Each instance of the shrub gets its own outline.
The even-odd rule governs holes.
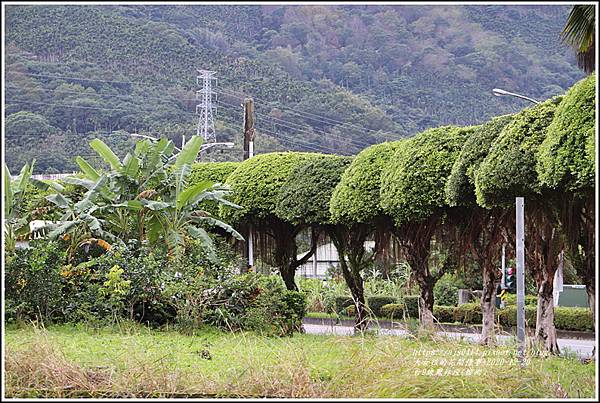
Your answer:
[[[481,307],[479,303],[466,303],[453,308],[453,317],[454,321],[463,323],[467,324],[482,323],[482,316]]]
[[[403,301],[404,303],[406,315],[411,318],[419,318],[419,296],[405,296]]]
[[[455,322],[454,311],[455,307],[451,306],[434,305],[433,313],[435,318],[442,323],[450,323]]]
[[[61,268],[66,256],[66,248],[59,242],[51,242],[44,240],[32,240],[28,249],[16,249],[14,253],[6,254],[5,279],[5,298],[11,301],[11,309],[7,311],[7,319],[12,320],[32,319],[36,318],[43,321],[60,321],[63,316],[63,307],[65,303],[62,293],[64,280],[61,276]]]
[[[500,325],[505,326],[513,327],[517,325],[517,311],[516,306],[509,306],[502,309],[498,309],[496,312]],[[531,306],[525,305],[525,319],[527,327],[535,327],[536,321],[537,306]]]
[[[554,322],[557,329],[584,331],[593,331],[595,327],[591,310],[587,308],[577,307],[555,307],[554,310],[555,317]]]
[[[535,295],[525,295],[525,301],[524,301],[526,306],[537,306],[537,296]],[[516,294],[508,294],[506,298],[505,304],[508,306],[512,305],[516,306],[517,303],[516,298],[517,298]]]
[[[434,299],[439,305],[450,306],[456,306],[458,303],[458,290],[462,288],[466,288],[465,284],[459,279],[457,277],[450,274],[446,273],[437,281],[434,287]]]
[[[352,298],[353,297],[345,296],[338,296],[334,298],[335,304],[335,313],[341,313],[349,306],[354,306],[354,302]]]
[[[397,303],[397,299],[393,297],[387,296],[373,296],[367,298],[367,305],[371,311],[374,316],[383,316],[381,309],[385,305]]]
[[[402,303],[391,303],[382,306],[380,310],[382,317],[386,318],[395,319],[399,319],[404,318],[405,312],[405,305]]]

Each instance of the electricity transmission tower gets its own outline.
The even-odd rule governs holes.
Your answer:
[[[197,85],[202,87],[201,89],[196,91],[196,100],[200,102],[196,106],[196,113],[199,114],[197,130],[197,135],[202,136],[204,143],[216,143],[216,136],[213,118],[213,110],[217,110],[212,104],[214,94],[216,97],[216,92],[212,91],[212,81],[215,80],[215,87],[216,83],[215,71],[211,71],[200,69],[198,69],[197,81]]]

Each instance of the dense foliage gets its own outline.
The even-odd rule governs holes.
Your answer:
[[[331,199],[330,210],[334,221],[345,222],[367,222],[382,213],[379,201],[381,171],[397,149],[405,143],[401,140],[394,142],[387,142],[369,147],[358,154],[343,174],[341,180],[335,189]]]
[[[320,154],[310,153],[286,153],[271,153],[256,156],[241,163],[228,177],[226,183],[232,190],[231,200],[242,208],[234,209],[224,208],[223,216],[234,221],[238,222],[244,219],[257,220],[276,215],[276,211],[278,195],[281,189],[288,181],[294,169],[300,164],[312,158],[317,158]]]
[[[514,197],[540,196],[542,188],[536,170],[536,160],[540,144],[545,140],[548,127],[554,116],[557,106],[561,101],[561,97],[555,97],[540,104],[526,109],[515,115],[513,120],[503,129],[500,135],[493,143],[489,153],[481,164],[475,176],[477,203],[482,206],[489,207],[514,203]]]
[[[275,213],[282,219],[293,224],[326,224],[331,222],[331,216],[329,210],[330,199],[336,186],[340,181],[343,173],[352,160],[351,157],[329,156],[308,160],[297,166],[290,176],[288,181],[279,192]]]
[[[189,179],[190,183],[199,183],[207,180],[217,184],[222,184],[226,182],[228,176],[239,166],[240,162],[201,162],[193,164]],[[214,201],[208,200],[202,202],[200,205],[203,210],[216,217],[219,217],[219,204]]]
[[[33,6],[11,5],[6,9],[6,117],[24,123],[7,127],[7,162],[12,172],[36,156],[37,172],[69,172],[77,168],[70,156],[88,154],[87,141],[99,136],[121,156],[133,142],[129,132],[168,137],[179,145],[182,136],[195,132],[197,117],[194,113],[197,67],[217,71],[218,82],[217,140],[236,142],[235,150],[210,151],[206,160],[241,160],[240,102],[246,94],[255,98],[257,109],[256,152],[291,149],[355,154],[368,145],[405,136],[435,126],[477,124],[497,114],[516,112],[525,102],[492,97],[489,89],[498,86],[541,99],[561,93],[582,76],[568,47],[560,43],[559,35],[569,11],[570,6],[455,6],[325,5],[183,5]],[[26,111],[36,115],[10,117],[14,114]],[[30,132],[43,117],[39,132]]]
[[[476,205],[475,191],[475,173],[483,160],[486,157],[493,142],[499,135],[502,130],[513,118],[509,115],[497,117],[475,128],[465,141],[458,156],[455,161],[445,186],[446,198],[447,203],[451,206],[472,206]]]
[[[473,132],[474,128],[470,127],[465,128],[447,126],[427,130],[408,140],[405,146],[395,153],[381,173],[381,206],[394,220],[397,225],[410,221],[417,221],[425,219],[446,206],[444,190],[447,178],[467,136]]]
[[[556,110],[554,118],[548,128],[546,137],[541,145],[537,168],[540,176],[540,182],[552,188],[560,188],[575,191],[594,187],[596,122],[596,106],[595,99],[597,91],[596,84],[596,75],[592,74],[585,79],[580,81],[569,90]]]

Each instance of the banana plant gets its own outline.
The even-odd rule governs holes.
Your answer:
[[[226,187],[208,181],[191,185],[187,182],[193,165],[196,160],[202,144],[202,137],[192,136],[179,153],[173,155],[174,145],[171,141],[163,138],[155,142],[145,140],[137,141],[134,153],[128,153],[121,161],[107,145],[97,138],[89,144],[108,164],[111,169],[105,174],[106,180],[102,185],[97,183],[102,175],[83,158],[77,156],[76,161],[84,175],[84,179],[76,178],[67,179],[66,182],[97,189],[97,198],[103,201],[94,211],[94,216],[101,217],[117,236],[123,239],[134,237],[141,241],[147,239],[152,243],[164,243],[172,256],[178,253],[190,238],[199,239],[206,247],[210,258],[215,258],[214,248],[206,227],[219,226],[237,238],[243,240],[240,234],[227,224],[212,217],[197,206],[204,200],[213,200],[236,208],[240,208],[225,199],[228,192]]]
[[[239,240],[243,240],[242,236],[231,226],[211,216],[198,206],[202,201],[213,200],[234,208],[240,208],[224,198],[228,193],[228,187],[208,181],[204,181],[189,186],[188,180],[191,170],[191,166],[196,159],[203,141],[199,136],[194,136],[185,145],[177,156],[173,165],[170,170],[163,187],[164,191],[160,200],[150,200],[142,198],[139,203],[148,210],[148,237],[151,242],[162,240],[168,248],[170,255],[178,255],[190,238],[199,240],[205,247],[211,260],[215,260],[216,256],[212,240],[205,228],[212,226],[217,226],[223,229]]]
[[[103,192],[108,178],[102,174],[98,179],[89,189],[84,195],[81,200],[76,202],[65,196],[59,192],[46,196],[47,200],[54,204],[64,212],[58,223],[54,223],[47,226],[49,230],[48,239],[56,239],[60,237],[69,242],[69,246],[67,250],[69,261],[72,261],[76,249],[83,244],[91,239],[98,239],[114,243],[124,243],[119,237],[110,232],[105,230],[106,222],[102,219],[95,216],[97,212],[106,206],[106,196]]]
[[[29,224],[31,213],[23,209],[24,199],[29,186],[32,185],[43,190],[46,190],[51,187],[58,191],[62,190],[62,186],[56,183],[48,183],[32,178],[33,169],[36,161],[34,159],[31,164],[25,164],[17,177],[13,182],[8,166],[4,163],[4,212],[5,214],[4,227],[5,251],[11,252],[15,250],[17,238],[29,234]]]

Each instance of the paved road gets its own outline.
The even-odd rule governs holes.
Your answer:
[[[558,338],[558,344],[562,354],[574,353],[581,358],[587,358],[591,356],[593,348],[596,344],[596,340],[588,340],[570,339]],[[305,323],[303,325],[306,333],[313,334],[353,335],[353,326],[314,324]],[[438,334],[467,341],[477,342],[479,339],[479,334],[475,333],[445,332],[439,331]],[[402,329],[394,329],[378,328],[378,334],[384,335],[407,336],[409,332]],[[514,337],[500,335],[497,340],[501,343],[509,343],[514,341]]]

